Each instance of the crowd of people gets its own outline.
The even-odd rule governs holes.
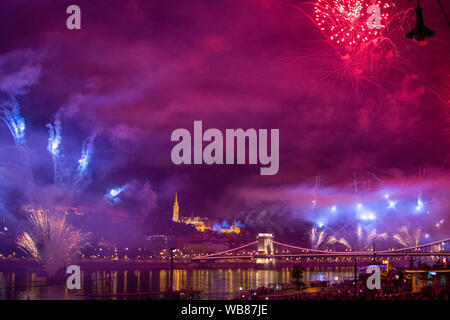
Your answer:
[[[294,280],[290,285],[278,286],[265,286],[253,290],[249,290],[247,294],[241,294],[237,299],[279,299],[302,300],[449,300],[450,294],[450,272],[446,271],[440,275],[436,276],[436,272],[433,272],[434,276],[430,276],[429,272],[423,272],[431,269],[426,266],[421,264],[420,268],[415,269],[408,273],[392,269],[382,275],[381,289],[369,289],[366,284],[369,275],[364,273],[359,275],[356,286],[354,281],[350,279],[330,285],[316,287],[315,290],[308,290],[309,286]],[[440,266],[440,271],[448,268]]]

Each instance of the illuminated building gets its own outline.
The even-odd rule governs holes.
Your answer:
[[[144,250],[154,253],[162,252],[164,250],[169,250],[169,248],[176,246],[176,238],[170,235],[162,234],[153,234],[151,235],[146,235],[145,237]]]
[[[181,217],[179,211],[179,206],[178,202],[177,193],[175,195],[175,200],[173,208],[172,220],[177,223],[182,223],[193,226],[198,231],[203,232],[206,230],[211,230],[216,231],[220,233],[230,234],[234,233],[235,234],[240,234],[240,229],[235,220],[230,228],[212,228],[208,223],[208,219],[197,216],[185,217]]]
[[[212,253],[226,250],[230,249],[228,242],[223,242],[225,241],[211,239],[207,240],[197,240],[187,237],[177,237],[177,247],[183,252],[189,254],[208,254]]]
[[[185,217],[181,218],[181,222],[187,224],[187,225],[191,225],[195,227],[197,231],[204,232],[205,230],[209,230],[212,229],[208,226],[207,226],[205,221],[206,219],[200,217],[194,216],[190,217]]]
[[[450,283],[450,270],[446,269],[442,269],[438,270],[405,270],[406,275],[410,277],[411,281],[411,292],[416,293],[420,292],[428,286],[436,285],[440,285],[444,286]]]
[[[231,233],[240,234],[240,228],[237,224],[235,220],[229,229],[223,228],[221,230],[222,233],[231,234]]]

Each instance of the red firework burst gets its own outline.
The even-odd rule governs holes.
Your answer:
[[[330,39],[340,45],[354,47],[364,42],[370,41],[381,36],[382,33],[385,28],[389,18],[389,10],[391,6],[389,3],[382,0],[317,0],[314,6],[315,19],[318,26]],[[369,18],[377,13],[368,8],[374,5],[379,7],[379,26],[375,27],[374,20]]]

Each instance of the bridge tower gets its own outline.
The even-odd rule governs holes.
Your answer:
[[[273,241],[274,237],[273,234],[267,233],[259,233],[257,237],[257,246],[258,254],[263,255],[269,256],[273,255],[274,251],[273,246]]]

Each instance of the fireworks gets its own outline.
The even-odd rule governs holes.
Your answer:
[[[69,175],[68,170],[64,170],[64,167],[62,161],[63,156],[61,152],[62,136],[61,132],[62,128],[62,123],[57,113],[54,123],[47,124],[47,128],[49,129],[49,135],[47,149],[52,156],[54,168],[54,178],[55,184],[61,184]],[[76,170],[77,176],[72,179],[74,186],[78,185],[88,174],[88,170],[94,149],[94,142],[101,130],[96,130],[93,134],[83,141],[81,156],[78,161],[77,172]]]
[[[20,114],[20,109],[18,101],[15,98],[11,97],[11,99],[5,103],[0,107],[0,118],[8,127],[12,135],[15,142],[16,146],[21,146],[26,143],[25,132],[26,126],[24,118]]]
[[[53,157],[59,157],[60,155],[60,146],[62,142],[61,131],[61,125],[62,127],[61,121],[57,118],[56,118],[53,124],[46,124],[49,129],[49,136],[47,150],[51,153]]]
[[[316,250],[320,248],[322,246],[326,244],[327,245],[341,244],[349,248],[350,248],[350,246],[346,239],[342,238],[337,238],[336,236],[327,234],[328,233],[324,230],[323,230],[319,232],[314,226],[308,234],[310,242],[311,249],[315,249]]]
[[[29,156],[27,153],[26,144],[26,124],[24,118],[20,114],[20,106],[17,100],[14,96],[10,96],[8,100],[5,101],[0,104],[0,118],[7,126],[14,140],[16,148],[22,158],[23,168],[26,179],[27,195],[29,199],[33,196],[34,180],[30,161]]]
[[[54,177],[55,183],[59,183],[61,178],[59,171],[59,159],[61,155],[60,152],[60,146],[62,142],[61,131],[61,122],[57,117],[53,124],[46,124],[49,129],[49,136],[47,150],[51,153],[53,161],[54,167]]]
[[[372,89],[386,91],[386,86],[381,83],[379,76],[384,76],[387,71],[391,69],[404,72],[403,62],[399,57],[399,51],[397,47],[398,39],[398,34],[402,34],[403,12],[393,3],[388,0],[316,0],[307,11],[298,6],[292,6],[310,19],[323,35],[324,41],[318,43],[326,44],[321,48],[317,48],[311,53],[304,53],[294,58],[301,64],[305,63],[309,69],[313,66],[320,77],[318,81],[328,81],[334,84],[348,81],[358,89],[362,83]]]
[[[379,233],[378,234],[377,229],[373,229],[370,233],[364,231],[361,225],[357,225],[357,241],[356,243],[357,247],[356,249],[360,250],[364,250],[372,246],[375,241],[383,240],[387,240],[388,238],[388,234],[386,233]]]
[[[319,232],[318,231],[316,228],[312,228],[310,232],[309,231],[309,236],[310,244],[312,249],[318,249],[323,243],[326,238],[327,238],[326,235],[325,231],[323,230]]]
[[[16,244],[25,252],[39,261],[40,259],[38,250],[34,241],[31,237],[27,232],[23,232],[16,240]]]
[[[47,210],[33,208],[27,211],[27,217],[31,225],[31,230],[23,233],[16,238],[16,243],[24,252],[33,257],[38,261],[41,262],[50,274],[54,273],[73,257],[81,248],[87,244],[86,241],[88,234],[83,234],[80,230],[75,230],[67,223],[64,215],[53,213]]]
[[[121,201],[119,197],[119,195],[127,189],[128,189],[129,185],[130,184],[126,184],[121,187],[116,187],[108,190],[106,194],[105,195],[105,199],[109,200],[111,203],[116,204],[120,202]]]
[[[332,235],[328,237],[327,243],[328,245],[339,244],[341,244],[348,248],[351,248],[351,246],[349,242],[344,238],[337,238],[336,236]]]
[[[409,230],[408,226],[402,226],[398,231],[399,233],[393,235],[393,239],[397,241],[400,244],[405,247],[409,247],[416,246],[419,244],[422,232],[420,228],[412,232]]]
[[[94,142],[97,136],[100,132],[100,130],[96,130],[94,133],[83,142],[83,145],[80,159],[78,161],[78,166],[77,171],[79,176],[76,182],[81,182],[82,178],[86,176],[88,172],[88,167],[90,163],[94,149]]]
[[[329,39],[340,45],[353,47],[365,42],[367,42],[379,37],[385,28],[389,17],[389,3],[379,0],[375,1],[365,0],[317,0],[314,9],[315,18],[317,25],[321,31],[328,35]]]

